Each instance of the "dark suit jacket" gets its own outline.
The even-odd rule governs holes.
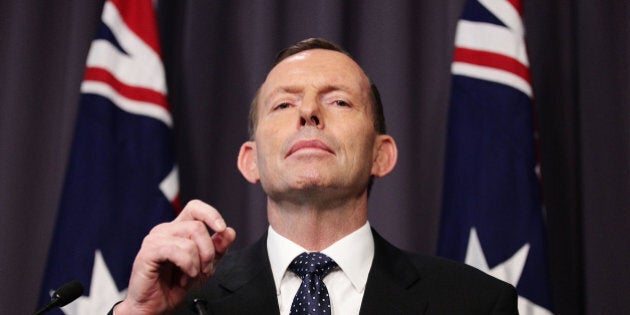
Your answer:
[[[411,254],[400,250],[389,243],[373,230],[375,249],[374,261],[370,270],[361,307],[360,314],[518,314],[516,294],[514,287],[466,265],[435,257]],[[207,307],[210,314],[279,314],[279,309],[274,282],[267,253],[265,235],[259,241],[245,249],[228,253],[222,260],[215,274],[204,287],[189,296],[202,296],[208,303]],[[176,314],[195,314],[188,305],[183,305]]]

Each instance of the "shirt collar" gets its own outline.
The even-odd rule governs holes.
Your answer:
[[[374,257],[374,239],[368,221],[363,226],[355,231],[336,242],[329,247],[320,251],[335,260],[342,271],[350,280],[357,291],[362,292],[365,288],[369,271]],[[279,234],[269,225],[267,240],[267,248],[277,294],[279,294],[281,281],[291,261],[298,255],[306,251],[304,248]]]

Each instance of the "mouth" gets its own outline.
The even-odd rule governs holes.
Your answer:
[[[333,154],[335,153],[322,141],[315,139],[311,140],[301,140],[294,143],[290,148],[285,157],[287,157],[301,150],[310,149],[321,150]]]

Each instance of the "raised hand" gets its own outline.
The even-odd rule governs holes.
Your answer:
[[[236,235],[234,230],[227,226],[219,212],[208,204],[198,200],[193,200],[186,205],[178,217],[170,223],[157,224],[145,238],[134,262],[126,299],[115,307],[115,315],[134,314],[158,314],[167,312],[177,307],[184,299],[187,291],[204,283],[214,272],[218,263],[234,240]]]

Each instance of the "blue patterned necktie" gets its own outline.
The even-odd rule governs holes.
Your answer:
[[[314,314],[321,315],[326,314],[331,315],[330,301],[327,289],[322,279],[337,267],[337,263],[329,257],[324,254],[316,252],[308,253],[305,252],[296,257],[291,263],[288,268],[302,279],[302,283],[295,296],[291,308],[290,315],[309,315]]]

